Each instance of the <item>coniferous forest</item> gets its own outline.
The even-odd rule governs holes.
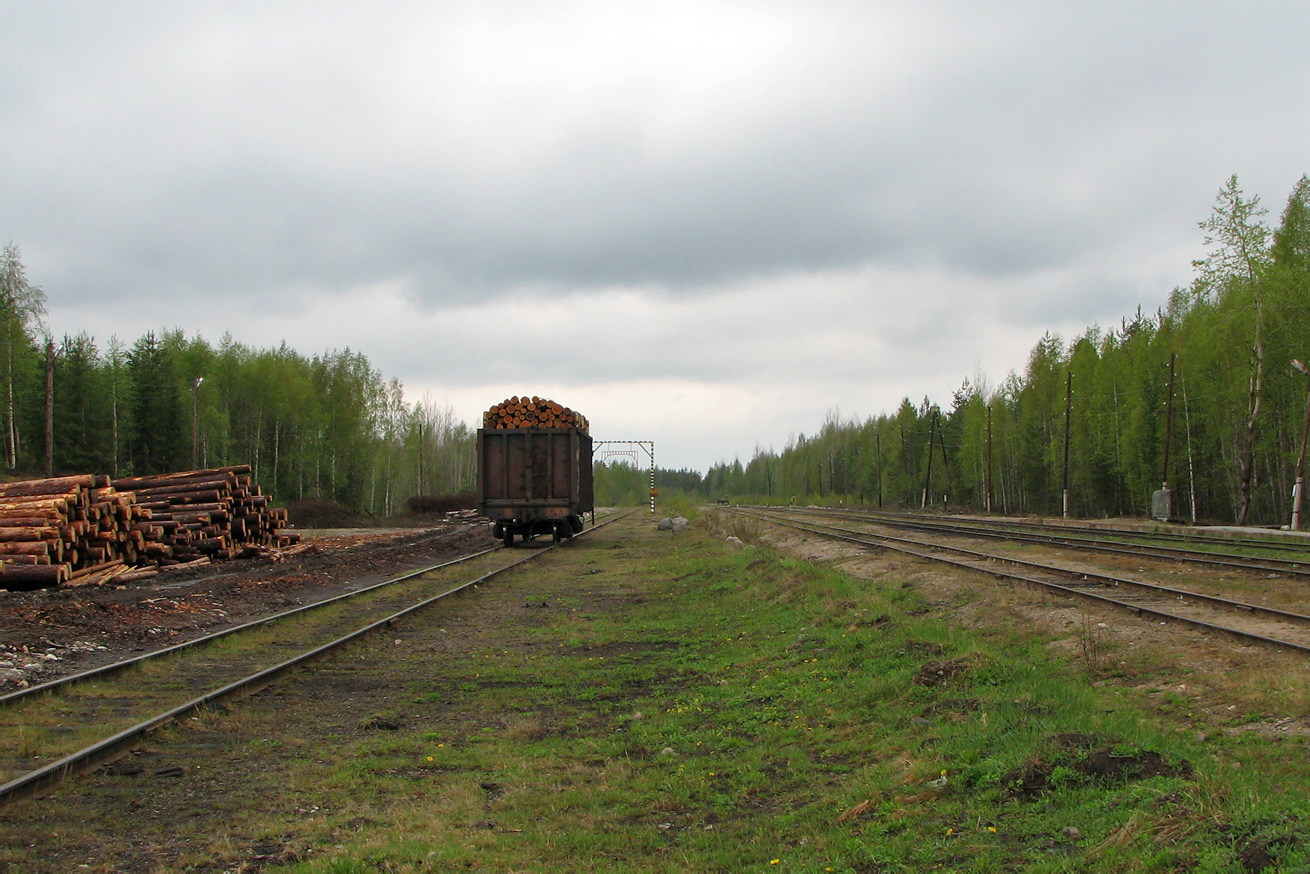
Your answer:
[[[662,470],[656,476],[661,492],[785,503],[838,502],[905,507],[960,507],[1014,514],[1059,514],[1067,481],[1071,516],[1146,516],[1153,491],[1167,481],[1177,495],[1179,516],[1202,521],[1272,524],[1287,522],[1307,417],[1310,377],[1294,362],[1310,362],[1310,179],[1301,177],[1276,220],[1233,176],[1221,189],[1209,217],[1198,223],[1206,249],[1190,286],[1173,289],[1166,305],[1068,339],[1047,333],[1032,349],[1025,368],[995,383],[985,377],[966,378],[946,406],[929,398],[861,421],[830,414],[814,434],[794,436],[781,451],[758,449],[749,461],[717,464],[707,472]],[[399,381],[385,379],[363,354],[346,349],[308,357],[288,348],[252,349],[226,336],[216,345],[176,330],[146,334],[129,345],[113,337],[102,347],[88,334],[51,339],[44,328],[44,294],[25,274],[19,251],[10,244],[0,257],[0,336],[4,379],[3,456],[11,473],[40,475],[45,466],[47,371],[53,376],[53,470],[127,475],[245,463],[280,501],[327,497],[376,516],[398,512],[410,496],[471,491],[474,479],[474,431],[445,408],[406,401]],[[647,494],[646,473],[619,464],[597,466],[597,502],[603,504],[643,503]]]

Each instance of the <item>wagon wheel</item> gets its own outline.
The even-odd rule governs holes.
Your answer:
[[[514,534],[507,525],[503,529],[503,534],[502,536],[504,547],[512,547]]]

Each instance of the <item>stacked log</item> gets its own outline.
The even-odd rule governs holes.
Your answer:
[[[163,567],[191,561],[233,557],[249,546],[283,547],[299,541],[299,535],[278,532],[286,522],[286,510],[268,507],[268,499],[251,480],[249,466],[110,481],[108,477],[84,475],[0,484],[0,588],[27,589],[70,583],[87,584],[134,578],[137,569]]]
[[[253,481],[249,464],[232,467],[124,478],[113,481],[114,488],[134,493],[137,506],[150,511],[150,524],[163,530],[163,542],[170,547],[170,554],[157,560],[160,565],[193,561],[204,558],[225,559],[239,555],[247,546],[284,547],[299,542],[299,535],[278,532],[287,522],[286,509],[270,507],[267,497]]]
[[[142,520],[131,494],[119,494],[109,485],[108,478],[81,475],[39,480],[0,484],[0,584],[7,588],[26,588],[64,584],[86,569],[135,562],[145,538],[132,527]]]
[[[484,414],[483,427],[489,429],[534,428],[573,428],[589,435],[589,422],[582,414],[544,398],[515,396],[494,406]]]

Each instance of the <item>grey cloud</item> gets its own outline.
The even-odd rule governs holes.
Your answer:
[[[461,144],[458,131],[439,131],[428,159],[404,158],[386,119],[372,114],[366,90],[349,73],[379,56],[348,62],[334,58],[334,38],[348,46],[350,18],[298,36],[251,6],[248,30],[232,15],[192,19],[175,8],[152,27],[139,17],[89,13],[89,23],[27,9],[28,26],[12,29],[5,124],[24,128],[0,172],[12,211],[0,231],[17,240],[35,239],[60,267],[48,283],[75,297],[114,286],[146,294],[205,293],[255,297],[272,288],[311,284],[326,291],[397,276],[407,277],[416,300],[435,305],[499,294],[530,284],[570,288],[649,283],[692,292],[737,276],[838,268],[870,261],[938,265],[993,277],[1045,268],[1147,225],[1185,189],[1215,187],[1224,174],[1208,156],[1171,155],[1186,139],[1206,135],[1213,114],[1265,112],[1261,90],[1234,74],[1234,64],[1277,82],[1279,45],[1291,48],[1304,6],[1260,3],[1238,17],[1098,4],[1010,4],[995,6],[995,20],[949,18],[950,4],[935,9],[962,58],[942,57],[940,74],[913,72],[889,91],[852,37],[838,43],[844,55],[811,59],[791,70],[815,99],[708,146],[698,162],[652,155],[641,121],[619,108],[571,127],[553,148],[513,166],[478,167],[478,143]],[[269,79],[263,91],[229,57],[210,75],[157,44],[208,28],[234,30],[229,37]],[[83,94],[108,99],[117,88],[126,112],[77,103]],[[385,50],[375,30],[362,42],[365,53]],[[969,27],[1002,46],[969,45]],[[275,52],[285,38],[289,62],[313,67],[280,66]],[[72,118],[41,107],[68,101]],[[856,14],[850,28],[873,26]],[[504,136],[520,134],[509,119]]]
[[[639,380],[653,375],[720,386],[783,386],[803,400],[768,413],[802,431],[815,403],[869,412],[906,394],[952,390],[985,354],[998,380],[1048,327],[1110,323],[1186,281],[1203,220],[1222,181],[1233,172],[1276,213],[1305,166],[1310,70],[1302,45],[1310,16],[1304,2],[1203,3],[1077,2],[746,4],[428,4],[100,3],[47,0],[9,4],[0,44],[0,242],[17,241],[58,322],[76,312],[78,330],[111,324],[124,335],[173,323],[217,337],[229,326],[247,343],[285,336],[302,351],[351,344],[409,383],[467,385],[532,372],[530,356],[486,356],[486,332],[530,332],[546,303],[567,302],[556,316],[578,331],[551,378]],[[381,288],[403,297],[383,314],[371,304]],[[663,43],[645,46],[633,35],[658,25]],[[254,306],[271,314],[256,327],[242,321]],[[623,303],[636,288],[648,309]],[[719,56],[746,60],[719,70]],[[618,56],[646,50],[639,64]]]

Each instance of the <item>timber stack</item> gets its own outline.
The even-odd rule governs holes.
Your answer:
[[[0,484],[0,588],[26,589],[61,585],[125,581],[166,566],[199,559],[228,558],[248,548],[288,546],[300,536],[277,531],[286,521],[286,510],[270,508],[245,466],[112,481],[106,476],[82,475]]]
[[[113,487],[121,491],[129,491],[135,496],[136,506],[149,512],[151,525],[163,530],[164,542],[171,546],[170,560],[185,562],[203,558],[224,559],[235,557],[247,547],[285,547],[299,541],[299,534],[278,533],[287,520],[286,509],[269,507],[268,498],[253,481],[249,464],[232,467],[123,478],[113,481]]]
[[[582,414],[544,398],[515,396],[494,406],[484,414],[483,427],[487,429],[536,428],[572,428],[589,435],[589,422]]]

